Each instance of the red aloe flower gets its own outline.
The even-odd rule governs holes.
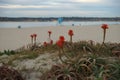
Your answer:
[[[106,29],[108,29],[108,25],[106,24],[102,24],[101,28],[103,29],[103,44],[104,44],[106,33]]]
[[[68,34],[70,37],[70,42],[72,42],[72,36],[74,35],[73,30],[69,30],[68,33]]]
[[[53,32],[49,31],[47,32],[50,34]]]
[[[37,34],[33,34],[34,38],[34,43],[36,46],[36,40]]]
[[[46,47],[47,46],[47,42],[44,42],[44,46]]]
[[[29,36],[32,38],[35,36],[31,35]]]
[[[69,30],[68,33],[69,36],[73,36],[74,34],[73,35],[73,30]]]
[[[59,46],[57,47],[63,48],[64,43],[65,39],[64,36],[60,36],[59,39],[56,44]]]
[[[50,35],[53,33],[50,31],[48,31],[49,37],[50,39]]]
[[[36,39],[37,35],[37,34],[33,34],[33,35]]]
[[[52,41],[51,39],[50,44],[53,44],[53,40]]]
[[[60,36],[59,39],[60,40],[64,42],[65,40],[64,36]]]
[[[61,40],[58,40],[56,44],[59,46],[57,47],[63,48],[63,43],[65,43]]]
[[[108,25],[106,24],[102,24],[101,28],[106,29],[108,29]]]

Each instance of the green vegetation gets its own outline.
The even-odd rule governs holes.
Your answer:
[[[115,57],[114,53],[113,53],[116,47],[118,48],[116,49],[120,51],[120,44],[108,43],[103,43],[106,45],[98,44],[100,43],[94,44],[92,44],[85,41],[81,41],[79,42],[71,43],[67,42],[64,44],[64,48],[59,49],[59,56],[58,54],[60,61],[61,59],[62,64],[53,65],[53,66],[50,71],[48,71],[41,76],[41,79],[44,80],[116,80],[120,79],[120,63],[119,56]],[[118,54],[120,54],[119,52]]]
[[[4,50],[4,52],[0,52],[0,56],[4,54],[9,55],[14,55],[15,53],[15,51],[13,50]]]
[[[44,73],[43,74],[40,79],[41,80],[119,80],[120,78],[120,44],[118,43],[104,43],[104,45],[100,44],[101,43],[96,43],[88,41],[78,41],[80,42],[76,42],[70,43],[72,42],[66,42],[65,41],[64,46],[61,50],[56,44],[44,46],[39,47],[35,47],[31,49],[19,51],[20,52],[10,51],[5,51],[2,53],[0,53],[1,55],[5,54],[9,56],[13,56],[8,60],[9,61],[5,64],[9,65],[13,65],[13,61],[16,60],[33,59],[37,58],[40,54],[48,53],[51,54],[58,54],[55,56],[60,58],[61,63],[57,63],[57,64],[52,66],[52,68]],[[60,52],[59,53],[59,54],[56,53]],[[1,73],[0,75],[1,77]]]
[[[43,79],[41,80],[55,80],[53,79],[58,80],[116,80],[120,79],[120,68],[119,70],[120,66],[120,62],[109,63],[103,59],[99,59],[98,56],[96,59],[87,57],[83,58],[81,58],[75,63],[66,65],[64,64],[59,65],[61,64],[55,65],[53,66],[52,69],[44,74],[43,75],[41,78]]]

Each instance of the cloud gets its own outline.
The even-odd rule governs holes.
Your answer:
[[[27,5],[2,5],[4,6],[0,6],[0,8],[42,8],[53,7],[51,6],[42,6],[44,5],[39,6],[29,5],[25,6]]]
[[[55,17],[64,16],[68,17],[75,16],[75,17],[80,16],[93,16],[93,17],[102,15],[103,16],[107,13],[104,11],[76,11],[78,10],[74,11],[56,11],[58,12],[51,10],[53,11],[49,11],[41,10],[42,11],[36,10],[26,10],[28,11],[23,10],[19,11],[20,10],[16,11],[18,10],[13,11],[15,10],[11,10],[9,11],[7,10],[2,13],[5,14],[11,17],[32,17],[34,13],[34,17],[42,17],[40,16],[45,17]]]
[[[76,0],[74,1],[80,2],[91,3],[100,2],[100,0]]]
[[[0,0],[0,16],[9,16],[7,15],[12,16],[12,15],[15,16],[24,16],[26,15],[27,17],[29,13],[29,16],[69,16],[67,15],[76,16],[120,16],[120,12],[119,10],[120,6],[119,4],[120,0]]]

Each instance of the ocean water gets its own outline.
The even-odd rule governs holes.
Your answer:
[[[0,22],[0,28],[18,28],[18,26],[21,26],[21,28],[25,28],[34,27],[40,27],[53,26],[60,26],[58,25],[65,26],[79,26],[92,25],[96,25],[109,24],[107,25],[112,24],[120,24],[120,22],[116,22],[104,21],[87,21],[83,22],[85,21],[79,22],[77,21],[76,23],[76,21],[62,22],[62,24],[58,24],[58,22],[56,21],[52,22]]]

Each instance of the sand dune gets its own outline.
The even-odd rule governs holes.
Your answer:
[[[30,35],[34,33],[38,34],[37,35],[37,42],[42,43],[43,43],[43,42],[48,40],[48,35],[47,31],[50,30],[52,31],[51,39],[52,38],[55,43],[57,39],[58,41],[59,36],[61,35],[65,36],[66,41],[69,41],[68,30],[71,29],[74,31],[73,41],[86,40],[92,40],[96,42],[102,42],[103,32],[103,31],[100,26],[102,25],[98,25],[96,26],[66,26],[68,27],[64,26],[49,27],[45,27],[35,28],[37,27],[31,28],[23,28],[19,29],[15,28],[0,28],[0,51],[6,50],[10,49],[8,50],[14,50],[22,46],[24,46],[32,42],[31,41]],[[120,25],[109,25],[109,29],[107,30],[106,41],[107,42],[115,42],[120,43]]]

